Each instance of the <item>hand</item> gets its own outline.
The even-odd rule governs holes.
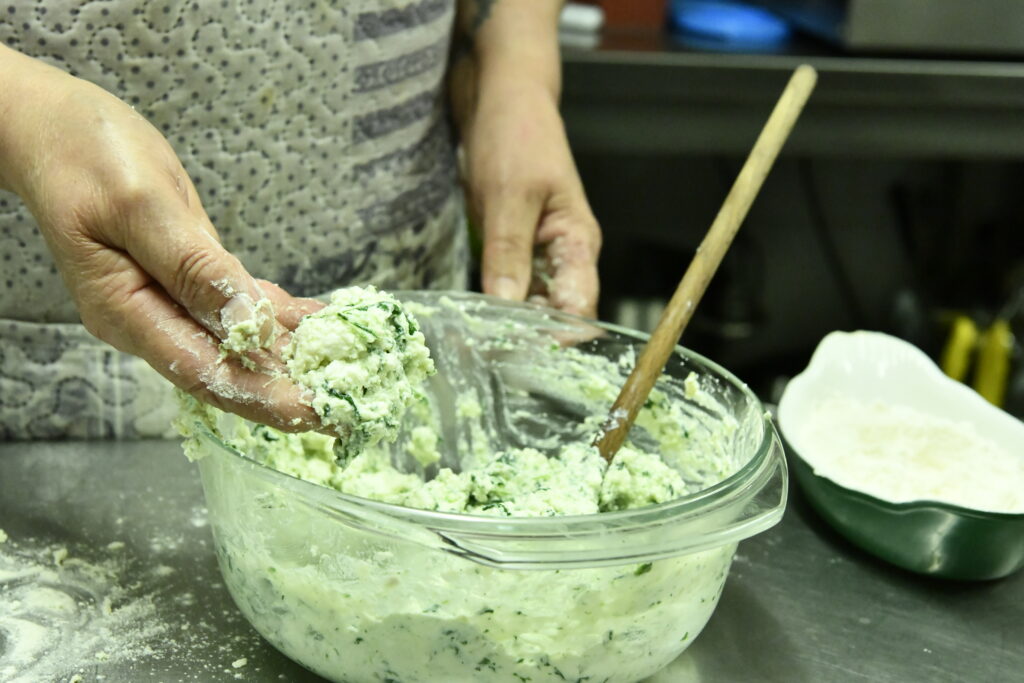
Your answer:
[[[302,315],[316,309],[317,303],[293,298],[271,283],[254,280],[221,244],[195,189],[169,144],[153,126],[126,104],[100,88],[0,46],[0,186],[17,192],[36,218],[85,325],[93,335],[119,349],[140,356],[175,385],[202,400],[257,421],[293,431],[318,427],[319,421],[296,385],[272,371],[281,367],[272,350],[252,355],[258,370],[245,369],[236,358],[220,359],[218,338],[223,339],[228,325],[255,313],[253,302],[267,296],[273,303],[281,330],[294,329]]]
[[[515,76],[514,72],[480,82],[475,93],[463,101],[466,114],[463,125],[467,193],[471,217],[483,234],[483,292],[521,301],[526,296],[564,311],[595,317],[599,289],[597,263],[601,237],[572,158],[554,94],[538,82]]]

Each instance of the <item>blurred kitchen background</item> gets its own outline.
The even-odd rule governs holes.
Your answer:
[[[1019,416],[1024,414],[1024,121],[1024,3],[1017,0],[728,0],[608,0],[570,4],[563,15],[564,117],[588,195],[604,231],[601,318],[639,329],[651,329],[703,236],[793,67],[807,61],[819,70],[818,87],[684,337],[684,344],[719,362],[750,383],[765,400],[776,400],[786,379],[802,369],[819,340],[831,330],[875,329],[916,342],[947,370]]]

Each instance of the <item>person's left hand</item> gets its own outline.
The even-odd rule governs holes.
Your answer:
[[[597,263],[601,240],[599,227],[591,211],[570,152],[555,96],[539,83],[512,75],[506,78],[491,78],[481,83],[468,104],[461,135],[465,154],[465,181],[471,219],[483,236],[482,283],[483,292],[514,300],[529,298],[571,313],[595,317],[599,289]]]

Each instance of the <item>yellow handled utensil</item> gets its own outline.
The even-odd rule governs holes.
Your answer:
[[[978,345],[978,357],[973,386],[978,393],[992,404],[1002,407],[1005,400],[1014,338],[1009,323],[1006,319],[999,318],[981,335]]]
[[[945,374],[956,381],[964,382],[970,368],[972,355],[978,342],[979,334],[978,327],[972,319],[965,315],[957,315],[953,320],[948,338],[942,354],[941,367]]]

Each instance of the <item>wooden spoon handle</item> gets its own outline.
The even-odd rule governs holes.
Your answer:
[[[714,221],[696,252],[687,270],[611,409],[609,417],[594,444],[609,463],[624,441],[638,413],[648,396],[739,228],[812,91],[817,79],[816,71],[810,65],[801,65],[794,72],[750,153]]]

